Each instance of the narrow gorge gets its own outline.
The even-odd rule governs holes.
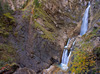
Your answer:
[[[0,0],[0,74],[99,74],[100,72],[100,0]]]

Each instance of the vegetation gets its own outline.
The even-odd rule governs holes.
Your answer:
[[[96,59],[99,58],[100,58],[99,54],[100,54],[99,50],[100,52],[100,47],[96,47],[94,50],[93,42],[92,44],[90,40],[92,40],[92,39],[97,37],[100,36],[98,33],[97,35],[97,33],[100,28],[99,27],[97,28],[93,28],[93,31],[89,33],[82,36],[83,41],[82,41],[78,43],[82,46],[78,48],[76,47],[74,52],[73,50],[73,55],[72,55],[74,58],[72,62],[70,64],[71,67],[70,70],[73,74],[73,72],[76,74],[83,73],[81,74],[86,73],[88,73],[91,69],[92,73],[95,73],[96,71],[96,67],[95,69],[96,65]]]
[[[84,41],[88,41],[94,37],[96,37],[100,35],[96,34],[97,32],[100,28],[99,27],[96,29],[94,28],[92,32],[91,31],[88,35],[84,34],[86,35],[82,35],[84,36],[82,37]]]
[[[22,9],[26,8],[26,7],[30,1],[31,0],[26,0],[26,1],[22,7]]]
[[[41,35],[42,37],[47,39],[54,40],[53,34],[52,33],[48,31],[37,22],[35,20],[35,28],[39,28],[42,32],[43,30],[44,35]]]
[[[38,0],[34,0],[35,7],[39,7],[39,1]]]
[[[72,62],[71,63],[72,66],[70,70],[73,74],[73,72],[76,74],[83,73],[87,72],[86,73],[90,70],[89,69],[94,67],[95,65],[95,57],[92,52],[93,48],[91,44],[92,43],[86,43],[82,44],[82,46],[80,49],[76,48],[75,49],[74,53],[73,51],[74,58]]]
[[[23,11],[24,11],[22,17],[28,19],[29,21],[31,17],[29,16],[32,16],[32,20],[34,21],[32,25],[36,27],[34,28],[37,29],[37,28],[41,30],[39,31],[43,31],[41,32],[45,33],[40,36],[43,38],[45,38],[51,40],[55,40],[54,37],[55,37],[54,33],[56,30],[56,29],[53,22],[54,19],[51,17],[43,10],[41,2],[40,4],[38,0],[31,1],[29,0],[27,4],[24,8]],[[41,19],[43,21],[42,25],[43,24],[42,26],[41,23],[38,23],[37,20],[37,19]],[[29,13],[30,14],[25,13],[30,11],[28,11],[30,8],[31,12],[31,14]]]
[[[12,33],[12,31],[14,24],[15,20],[13,16],[9,13],[7,13],[3,14],[0,18],[0,34],[4,36],[8,36],[11,31]]]
[[[0,44],[0,68],[4,66],[5,64],[9,64],[15,61],[14,57],[15,55],[15,49],[10,45],[4,44]]]
[[[35,7],[32,11],[33,11],[33,15],[34,25],[36,29],[39,28],[44,34],[41,35],[42,38],[45,38],[51,40],[55,40],[54,37],[54,33],[56,29],[55,29],[53,21],[53,20],[54,19],[49,16],[48,15],[42,8],[42,5],[37,1],[39,0],[36,0],[34,1]],[[40,22],[39,24],[36,20],[37,19],[39,18],[44,21],[43,22],[42,24],[43,24],[42,26]]]
[[[100,46],[96,47],[94,50],[94,54],[95,54],[97,59],[100,59]]]

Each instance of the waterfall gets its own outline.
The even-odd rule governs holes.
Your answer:
[[[61,64],[60,64],[62,69],[65,70],[69,69],[68,68],[67,64],[68,65],[69,58],[70,58],[73,47],[75,44],[76,40],[74,41],[72,47],[71,47],[69,55],[68,56],[68,52],[67,48],[69,44],[71,39],[69,39],[66,46],[64,47],[64,51],[63,52]],[[87,32],[88,26],[88,16],[90,5],[90,1],[88,5],[88,6],[85,11],[84,15],[82,19],[82,23],[80,35],[82,36],[83,35]]]
[[[69,44],[71,39],[68,39],[67,45],[64,47],[64,49],[62,57],[61,67],[63,70],[67,70],[68,68],[67,64],[68,64],[69,59],[71,55],[71,51],[70,52],[68,56],[68,52],[67,48]],[[71,49],[72,50],[73,47],[76,41],[74,41]]]
[[[87,9],[85,11],[84,15],[82,19],[82,23],[80,35],[82,36],[83,35],[87,32],[88,26],[88,16],[90,5],[90,4],[89,2]]]
[[[67,66],[69,58],[68,56],[68,52],[67,48],[70,42],[70,40],[69,38],[67,44],[64,48],[64,51],[63,52],[61,65],[62,69],[65,70],[68,68]]]

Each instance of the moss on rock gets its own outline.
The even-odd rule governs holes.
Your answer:
[[[35,28],[39,28],[42,32],[43,30],[44,35],[41,35],[42,38],[51,39],[49,40],[54,40],[53,33],[48,31],[37,22],[35,20]]]
[[[11,45],[4,44],[0,44],[0,68],[4,66],[5,64],[9,64],[15,61],[15,58],[14,58],[16,54],[15,50],[16,51]]]

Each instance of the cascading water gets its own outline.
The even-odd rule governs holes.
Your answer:
[[[84,14],[82,21],[81,31],[80,34],[81,36],[85,34],[87,32],[88,26],[88,16],[90,5],[90,1],[88,5],[88,6]]]
[[[71,50],[72,50],[74,45],[76,41],[77,40],[74,41],[71,49],[70,48],[70,52],[68,56],[68,52],[67,48],[69,44],[71,39],[69,39],[66,46],[65,45],[62,57],[61,67],[63,70],[67,70],[68,68],[67,63],[68,65],[69,58],[71,55]],[[83,35],[87,32],[88,26],[88,17],[90,5],[90,1],[87,8],[85,11],[84,15],[82,19],[82,23],[80,35],[82,36]]]
[[[64,47],[64,51],[63,52],[61,65],[62,69],[65,70],[68,68],[67,66],[69,58],[68,57],[68,52],[67,48],[69,44],[70,40],[71,39],[69,39],[66,46]]]
[[[63,70],[67,70],[68,68],[67,64],[68,64],[69,59],[71,55],[71,51],[70,51],[70,52],[68,56],[68,52],[67,48],[69,44],[71,39],[69,39],[66,46],[64,48],[63,54],[62,58],[61,67]],[[71,49],[70,50],[72,50],[73,47],[75,43],[75,41],[74,41]]]

